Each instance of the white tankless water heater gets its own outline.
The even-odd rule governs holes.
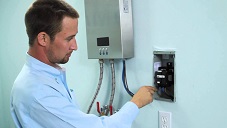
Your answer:
[[[88,59],[113,59],[132,58],[134,55],[133,33],[132,12],[131,0],[85,0],[85,7],[86,27],[87,39]]]

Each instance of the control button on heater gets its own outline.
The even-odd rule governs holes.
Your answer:
[[[105,48],[102,48],[102,55],[105,55]]]
[[[108,48],[105,48],[105,52],[107,56],[108,54]]]
[[[102,55],[102,48],[99,49],[99,54]]]

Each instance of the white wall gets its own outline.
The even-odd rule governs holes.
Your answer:
[[[0,78],[0,115],[3,115],[3,99],[2,96],[3,98],[2,91],[2,83]],[[0,116],[0,125],[1,123],[3,127],[4,125],[4,121],[5,123],[4,118],[3,116]]]
[[[186,0],[182,1],[178,0],[173,1],[165,0],[133,0],[134,31],[135,57],[127,61],[127,66],[128,82],[131,89],[134,93],[141,85],[153,85],[152,62],[153,52],[156,48],[167,49],[176,49],[176,73],[177,99],[176,103],[170,103],[159,101],[155,101],[151,104],[141,109],[140,113],[133,124],[132,128],[158,128],[158,110],[172,112],[172,118],[173,128],[208,128],[221,127],[227,116],[225,100],[227,87],[227,78],[227,64],[226,55],[227,39],[226,35],[227,31],[227,17],[225,12],[227,12],[227,2],[223,0],[218,1],[204,0]],[[9,112],[9,96],[12,85],[24,62],[28,43],[23,20],[25,11],[32,1],[20,2],[4,1],[0,1],[0,14],[1,18],[0,23],[0,57],[1,67],[0,74],[1,90],[0,99],[3,103],[0,110],[0,115],[4,115],[5,121],[0,116],[0,127],[6,128],[14,126]],[[64,65],[67,69],[68,85],[76,91],[76,95],[81,106],[81,110],[85,113],[98,83],[99,67],[97,60],[87,60],[84,8],[83,0],[67,0],[80,12],[79,27],[79,33],[77,36],[78,45],[79,49],[72,55],[69,63]],[[114,108],[119,108],[127,101],[131,99],[123,89],[121,82],[121,72],[122,68],[121,61],[117,61],[115,66],[116,70],[116,80],[117,88],[114,103]],[[103,86],[97,100],[104,104],[108,102],[110,90],[110,77],[109,64],[107,63],[105,67]],[[94,107],[91,113],[96,113]]]
[[[0,114],[0,121],[1,119],[0,127],[3,128],[10,128],[14,126],[11,118],[9,105],[10,107],[10,94],[11,88],[15,79],[21,68],[24,63],[27,46],[28,43],[25,29],[24,20],[24,15],[30,3],[28,2],[13,1],[1,0],[0,3],[0,18],[1,16],[0,25],[0,40],[1,38],[0,45],[0,65],[1,63],[0,71],[0,75],[1,87],[2,91],[0,95],[0,101],[2,101],[1,108],[2,110]]]
[[[225,122],[226,116],[224,109],[227,105],[224,103],[226,95],[227,83],[226,75],[227,77],[227,64],[226,57],[227,53],[226,49],[227,45],[227,39],[226,35],[227,31],[227,24],[226,9],[227,2],[225,1],[186,0],[182,1],[178,0],[174,1],[164,0],[150,0],[138,1],[134,0],[133,3],[134,10],[135,40],[136,57],[134,59],[134,63],[131,67],[135,67],[134,72],[137,72],[138,78],[141,84],[152,79],[151,71],[152,65],[152,52],[156,47],[163,48],[171,48],[176,49],[176,53],[177,97],[177,102],[173,104],[164,102],[156,101],[150,106],[142,110],[141,114],[137,119],[134,128],[142,126],[144,128],[157,128],[158,110],[170,111],[173,115],[173,128],[200,128],[205,127],[207,128],[222,127],[221,122]],[[143,123],[150,122],[150,126]]]

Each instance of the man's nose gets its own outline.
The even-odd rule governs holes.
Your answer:
[[[77,44],[76,38],[74,38],[74,41],[73,39],[72,44],[70,48],[72,50],[77,50],[78,49]]]

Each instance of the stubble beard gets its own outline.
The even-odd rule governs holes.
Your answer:
[[[57,54],[54,54],[53,50],[50,50],[48,53],[48,57],[50,62],[53,64],[64,64],[68,62],[69,61],[69,57],[67,55],[69,54],[67,54],[62,58],[61,58],[57,56],[55,55]]]

